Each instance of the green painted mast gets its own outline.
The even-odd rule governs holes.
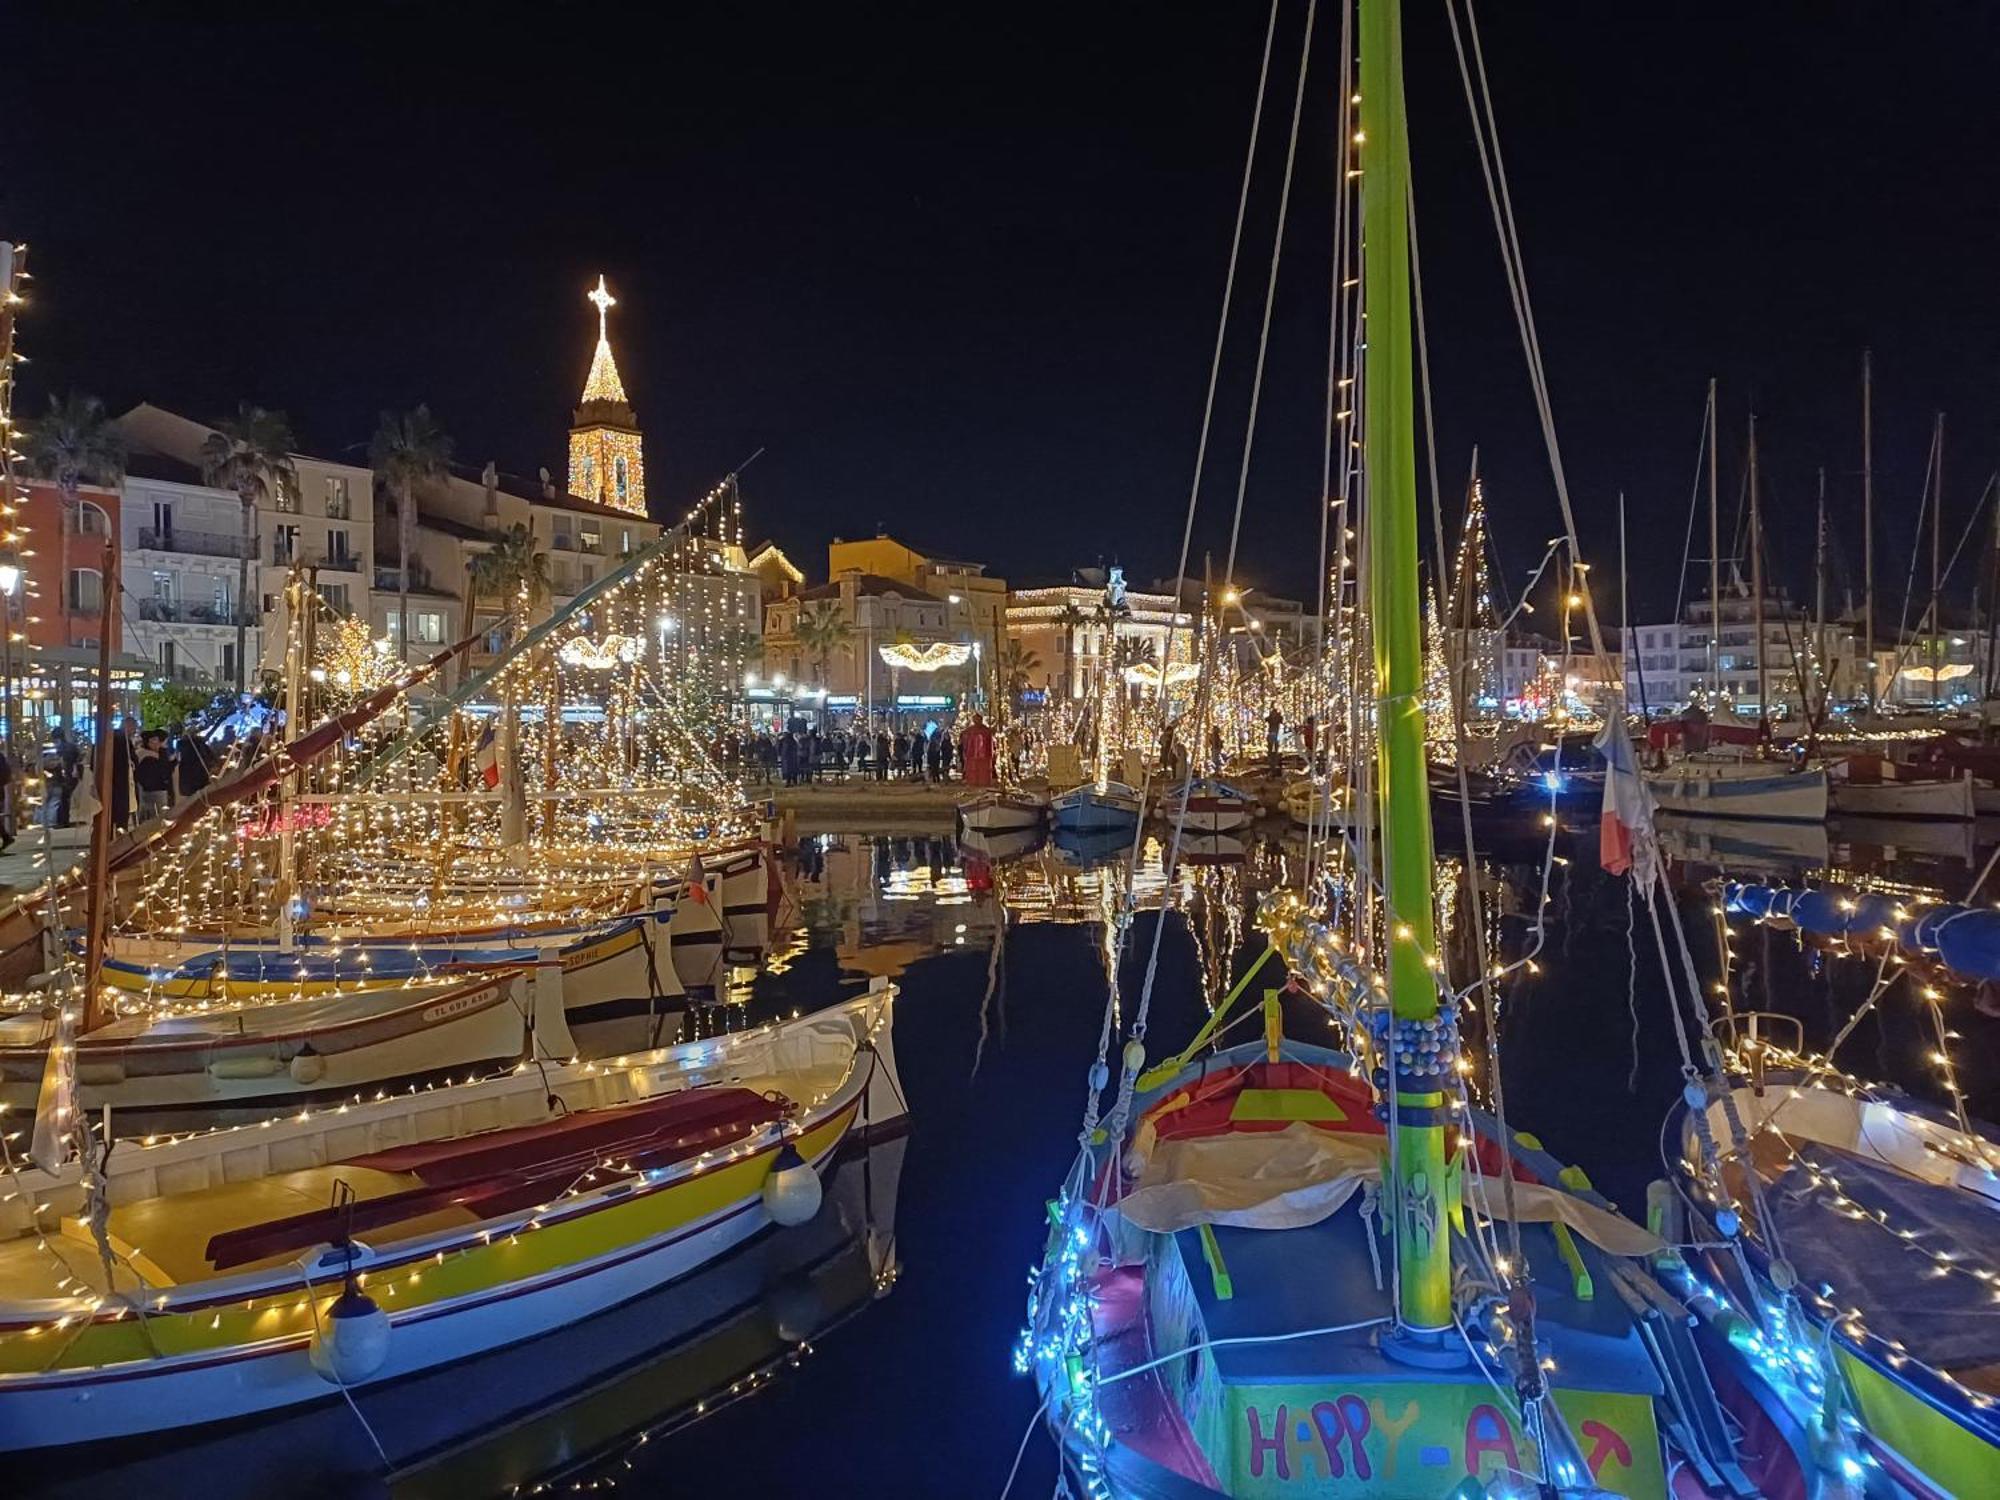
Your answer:
[[[1400,0],[1361,0],[1359,9],[1365,333],[1365,467],[1370,545],[1370,581],[1377,683],[1377,781],[1390,941],[1388,966],[1392,1014],[1397,1024],[1436,1019],[1439,997],[1429,959],[1436,952],[1432,887],[1434,868],[1426,758],[1415,436],[1409,165],[1401,57]],[[1395,1237],[1400,1273],[1397,1317],[1404,1328],[1420,1335],[1452,1327],[1449,1243],[1445,1196],[1444,1094],[1396,1089],[1392,1106],[1400,1122],[1395,1147]]]

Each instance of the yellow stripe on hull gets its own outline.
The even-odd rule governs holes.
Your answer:
[[[1994,1493],[2000,1486],[2000,1453],[1978,1436],[1847,1349],[1837,1347],[1838,1361],[1866,1429],[1945,1493],[1965,1497]]]
[[[391,1317],[502,1289],[633,1248],[757,1199],[775,1160],[775,1147],[752,1156],[706,1169],[687,1179],[530,1228],[523,1227],[461,1248],[361,1277],[364,1286]],[[101,1313],[89,1322],[0,1335],[0,1376],[83,1370],[176,1356],[197,1355],[310,1338],[316,1321],[312,1301],[300,1285],[232,1304],[135,1316]],[[831,1151],[846,1134],[860,1106],[858,1096],[803,1133],[794,1144],[809,1162]],[[338,1292],[337,1277],[328,1276],[315,1284],[322,1317]]]

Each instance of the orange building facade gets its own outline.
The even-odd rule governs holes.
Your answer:
[[[16,548],[23,580],[13,599],[14,632],[36,648],[96,648],[101,623],[103,591],[107,586],[113,591],[111,646],[114,654],[121,649],[121,609],[117,601],[118,577],[115,571],[108,581],[102,576],[104,541],[119,538],[120,492],[89,485],[80,488],[78,512],[65,540],[61,495],[54,483],[29,481],[20,517],[27,531]],[[65,616],[69,639],[64,639]]]

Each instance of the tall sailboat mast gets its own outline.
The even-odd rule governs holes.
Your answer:
[[[1942,464],[1942,447],[1944,435],[1944,413],[1938,412],[1934,418],[1932,488],[1931,582],[1929,615],[1930,633],[1931,702],[1934,715],[1938,710],[1940,695],[1939,675],[1942,663],[1941,575]]]
[[[1872,364],[1870,351],[1864,350],[1862,373],[1862,435],[1864,535],[1864,646],[1865,698],[1867,709],[1872,713],[1876,706],[1876,672],[1874,630],[1875,608],[1872,460]]]
[[[1753,411],[1749,418],[1748,456],[1749,540],[1753,602],[1753,648],[1755,652],[1760,743],[1767,738],[1770,720],[1765,645],[1765,610],[1756,428],[1756,417]]]
[[[1813,668],[1822,704],[1830,695],[1830,675],[1826,663],[1826,589],[1827,533],[1825,501],[1825,468],[1818,469],[1815,556],[1815,593],[1812,653]],[[1807,694],[1806,708],[1809,718],[1816,722],[1816,713],[1811,695]]]
[[[1399,0],[1363,0],[1359,7],[1361,116],[1368,144],[1362,181],[1365,315],[1365,447],[1370,584],[1376,673],[1377,787],[1390,939],[1387,967],[1394,1024],[1435,1021],[1439,1001],[1434,973],[1433,858],[1426,762],[1416,469],[1407,133],[1402,74]],[[1438,1091],[1412,1092],[1402,1087],[1391,1072],[1395,1124],[1395,1236],[1399,1267],[1397,1315],[1406,1334],[1437,1339],[1452,1326],[1444,1122],[1446,1097]]]
[[[1719,710],[1722,699],[1722,682],[1720,662],[1720,582],[1718,480],[1718,460],[1719,436],[1716,379],[1710,378],[1707,403],[1708,452],[1708,505],[1710,572],[1710,629],[1709,652],[1711,675],[1711,711]]]

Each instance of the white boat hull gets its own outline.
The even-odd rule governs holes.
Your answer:
[[[1823,770],[1787,772],[1764,766],[1706,765],[1685,763],[1643,778],[1660,812],[1746,821],[1824,822],[1828,812],[1828,778]]]
[[[1040,829],[1047,820],[1049,810],[1047,801],[1027,794],[993,793],[959,805],[957,812],[959,824],[964,831],[987,836],[1034,831]]]
[[[1056,827],[1075,833],[1130,831],[1136,828],[1144,812],[1138,795],[1128,787],[1113,783],[1102,788],[1086,785],[1062,794],[1051,802],[1051,817]]]
[[[1886,781],[1875,783],[1860,783],[1835,779],[1829,785],[1829,810],[1841,816],[1971,822],[1977,817],[1975,794],[1970,777],[1950,780]]]

